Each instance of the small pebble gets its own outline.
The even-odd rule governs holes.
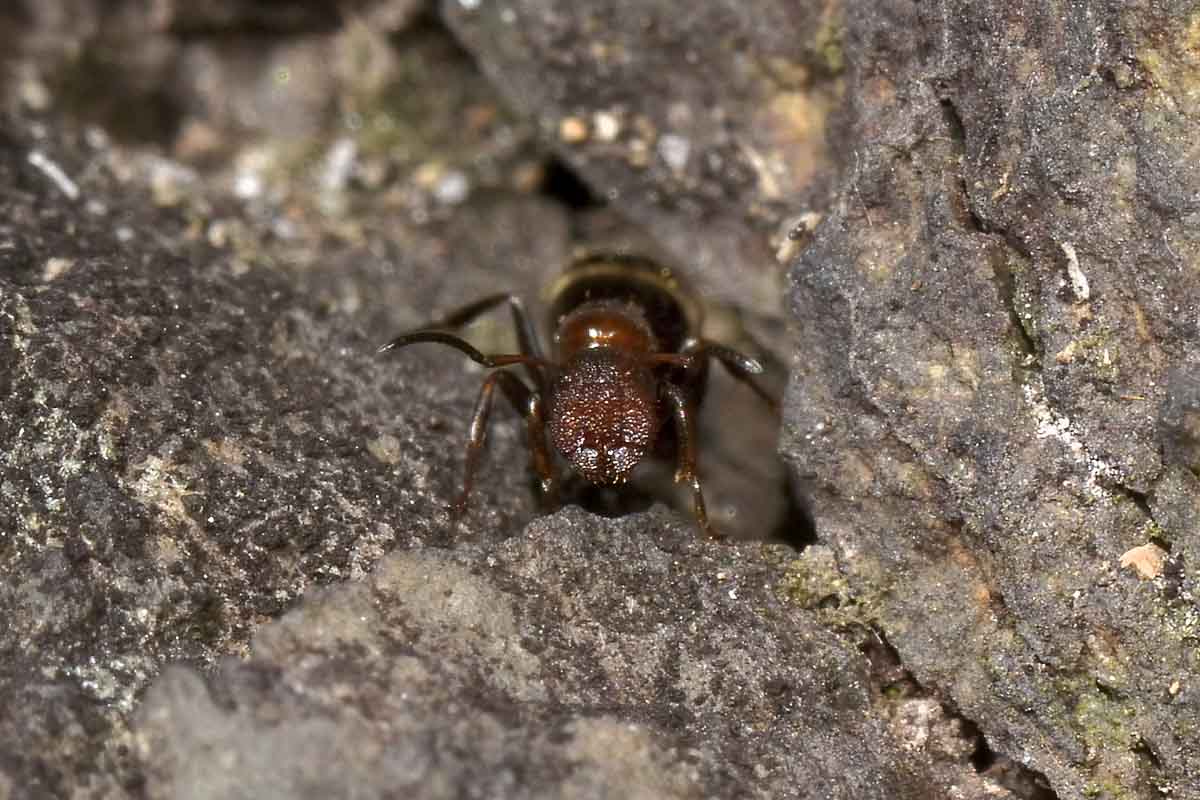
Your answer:
[[[561,120],[559,126],[559,136],[562,141],[571,144],[576,144],[587,140],[589,133],[587,125],[583,119],[573,116],[568,116]]]
[[[659,138],[657,145],[658,154],[672,171],[679,172],[684,170],[688,161],[690,153],[690,142],[687,138],[673,134],[665,134]]]

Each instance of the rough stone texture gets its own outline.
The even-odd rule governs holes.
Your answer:
[[[440,310],[504,285],[531,295],[567,258],[568,212],[561,204],[536,194],[545,153],[532,152],[524,126],[506,115],[446,33],[431,26],[403,34],[394,53],[385,38],[360,28],[265,41],[254,59],[225,65],[231,44],[193,30],[177,42],[156,21],[139,18],[141,47],[117,46],[87,8],[76,17],[51,2],[1,28],[13,69],[1,95],[11,113],[0,120],[0,521],[0,796],[141,796],[154,763],[133,757],[129,720],[164,663],[180,661],[205,669],[224,656],[246,654],[253,631],[321,584],[360,580],[387,550],[450,542],[443,507],[458,489],[465,428],[480,372],[442,354],[421,349],[381,362],[373,345]],[[299,77],[332,52],[380,56],[319,89],[348,94],[302,101],[304,130],[321,132],[296,156],[296,140],[270,141],[271,132],[209,103],[169,69],[203,54],[234,106],[268,103],[279,52]],[[536,510],[520,429],[500,412],[461,538],[484,545],[519,531]],[[359,136],[321,128],[320,118],[338,106],[365,122]],[[176,106],[181,115],[108,133],[113,108],[138,121]],[[440,774],[447,787],[466,785],[469,760]],[[148,153],[118,136],[168,138]],[[877,718],[866,721],[883,747],[895,749]],[[73,79],[96,69],[84,94]],[[500,340],[494,324],[473,333]]]
[[[962,797],[993,797],[998,790],[966,764],[969,734],[951,754],[923,750],[931,720],[893,727],[859,651],[777,597],[788,571],[779,554],[702,542],[687,521],[661,512],[606,522],[576,510],[541,519],[511,540],[534,510],[525,470],[488,470],[454,551],[441,507],[456,489],[462,437],[473,388],[433,355],[379,362],[368,340],[343,316],[315,311],[267,264],[197,236],[214,225],[190,207],[154,208],[139,170],[97,138],[50,135],[21,119],[4,119],[0,151],[2,206],[0,468],[0,615],[0,783],[13,797],[395,796],[396,786],[415,785],[427,796],[597,796],[713,796],[751,789],[760,796],[929,797],[954,784]],[[515,424],[495,428],[491,458],[497,465],[525,462]],[[165,662],[182,661],[205,670],[231,654],[249,662],[227,662],[209,690],[183,666],[155,679]],[[296,614],[249,645],[255,629],[299,603]],[[320,585],[343,582],[347,588],[306,600]],[[375,573],[369,570],[392,548],[402,551]]]
[[[709,295],[760,311],[778,312],[783,273],[772,255],[800,198],[817,194],[814,185],[826,163],[825,124],[838,91],[840,4],[813,1],[748,4],[734,0],[689,5],[631,0],[563,4],[534,0],[474,3],[443,0],[443,15],[514,106],[537,120],[549,142],[616,207],[652,232],[658,244],[686,264]]]
[[[1159,420],[1159,425],[1164,461],[1185,467],[1195,473],[1200,473],[1200,367],[1189,365],[1173,369],[1168,374],[1166,392]]]
[[[894,3],[847,10],[847,46],[871,45],[848,59],[853,107],[843,140],[854,145],[841,197],[794,268],[793,304],[804,354],[790,387],[786,449],[810,486],[818,536],[832,545],[851,596],[875,619],[919,682],[941,694],[980,726],[992,747],[1043,773],[1060,797],[1200,797],[1200,757],[1195,574],[1197,483],[1188,469],[1162,467],[1160,443],[1182,464],[1190,463],[1190,378],[1169,369],[1194,359],[1200,315],[1200,244],[1193,234],[1200,187],[1194,167],[1197,16],[1191,3]],[[1150,541],[1172,551],[1162,575],[1151,581],[1117,565],[1124,552]]]
[[[740,785],[774,796],[1200,797],[1195,387],[1200,272],[1196,223],[1197,16],[1182,2],[443,2],[440,10],[496,89],[414,3],[25,3],[0,12],[0,796],[363,792],[423,780],[431,795],[733,792]],[[697,543],[660,513],[607,522],[571,511],[538,521],[517,426],[500,414],[478,494],[453,551],[440,508],[455,490],[476,372],[428,350],[380,363],[371,344],[498,285],[532,293],[576,243],[603,237],[601,215],[537,193],[549,173],[533,131],[714,297],[755,311],[769,331],[790,260],[796,339],[778,336],[773,348],[792,363],[783,446],[808,495],[822,545],[777,566],[768,554]],[[720,462],[754,475],[717,435],[746,410],[717,404],[722,416],[705,434]],[[1149,580],[1118,564],[1146,544],[1169,552]],[[173,659],[207,670],[226,656],[247,657],[256,628],[301,604],[285,621],[267,627],[246,662],[229,662],[203,680]],[[746,680],[720,684],[701,706],[688,667]],[[981,776],[976,726],[999,759]],[[758,655],[731,669],[716,641]],[[242,755],[239,774],[195,767]],[[346,771],[313,770],[313,759],[333,752]],[[775,674],[804,689],[773,701]],[[429,586],[445,586],[470,604],[439,603]]]
[[[147,764],[148,797],[639,797],[712,797],[919,798],[941,795],[927,777],[926,758],[903,752],[874,711],[869,678],[858,650],[778,599],[774,588],[782,572],[765,562],[757,548],[713,547],[661,511],[606,522],[574,509],[535,521],[522,534],[494,547],[461,546],[452,551],[421,549],[389,556],[367,580],[322,595],[260,632],[248,661],[227,663],[208,686],[194,673],[176,669],[162,676],[139,712],[137,747]]]
[[[97,759],[110,778],[122,774],[121,727],[139,692],[165,660],[211,661],[216,655],[241,651],[257,622],[280,614],[312,586],[362,576],[382,553],[400,544],[447,540],[445,505],[457,488],[460,454],[443,440],[462,441],[473,392],[472,386],[431,380],[438,362],[419,356],[387,364],[375,359],[371,342],[342,321],[320,318],[268,271],[233,269],[229,255],[192,240],[177,213],[151,211],[105,177],[104,154],[21,138],[23,127],[9,122],[0,154],[0,184],[11,188],[0,201],[0,318],[4,332],[0,374],[0,531],[3,664],[0,668],[4,769],[40,791],[66,794],[75,768]],[[497,538],[532,512],[526,478],[519,470],[495,471],[474,511]],[[36,149],[71,174],[93,176],[79,184],[80,201],[72,203],[26,157]],[[495,457],[520,459],[515,432],[500,426],[492,439]]]

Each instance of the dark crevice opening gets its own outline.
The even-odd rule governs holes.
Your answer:
[[[970,198],[965,177],[960,171],[956,175],[958,194],[960,204],[961,221],[965,226],[978,233],[991,233],[990,228],[976,212]],[[957,146],[958,153],[965,158],[966,142],[965,129],[960,115],[954,103],[949,99],[943,98],[940,102],[944,120],[949,130],[951,138]]]
[[[144,74],[131,64],[123,49],[129,45],[118,40],[88,40],[75,60],[57,66],[46,76],[58,106],[66,110],[65,115],[81,125],[93,124],[99,126],[116,141],[134,145],[166,145],[176,137],[182,125],[185,109],[168,79]]]
[[[782,489],[787,495],[787,510],[774,529],[765,539],[769,542],[777,541],[791,547],[799,553],[818,541],[814,520],[811,509],[802,492],[790,481],[785,480],[785,484]],[[785,469],[785,474],[791,470]]]
[[[1153,519],[1153,515],[1148,500],[1148,495],[1121,484],[1116,484],[1115,489],[1134,503],[1147,518]]]
[[[1008,757],[996,753],[992,750],[985,737],[973,723],[960,717],[964,728],[964,734],[968,732],[975,737],[976,747],[971,757],[971,763],[979,774],[987,776],[1023,800],[1058,800],[1058,796],[1041,773],[1030,769]]]
[[[1028,332],[1016,310],[1016,281],[1011,267],[1002,254],[992,258],[994,280],[999,298],[1009,318],[1010,326],[1014,333],[1014,342],[1022,355],[1028,360],[1040,360],[1039,349],[1036,342]],[[965,176],[960,172],[956,177],[961,223],[974,232],[984,234],[997,234],[976,211],[969,193]],[[951,137],[958,146],[965,158],[966,142],[965,126],[956,106],[950,98],[943,97],[940,101],[943,117]],[[1014,244],[1007,242],[1010,247]]]
[[[991,779],[1022,800],[1059,800],[1044,774],[1024,765],[1005,754],[996,752],[991,746],[977,724],[957,710],[951,703],[939,699],[935,693],[924,688],[904,665],[899,653],[879,628],[870,626],[870,634],[860,646],[871,667],[872,682],[879,691],[890,693],[900,690],[901,696],[938,698],[946,718],[957,720],[962,727],[962,735],[975,744],[969,762],[977,773]]]
[[[1012,269],[1001,253],[992,259],[992,267],[997,294],[1009,318],[1010,326],[1013,332],[1013,339],[1020,352],[1029,359],[1040,360],[1040,351],[1036,342],[1026,329],[1016,309],[1016,282]]]
[[[219,6],[205,9],[198,3],[195,10],[181,3],[170,19],[169,34],[180,41],[216,40],[250,36],[280,39],[291,37],[329,35],[345,27],[354,18],[347,9],[338,8],[336,4],[275,2],[228,4],[228,9],[222,10]],[[430,10],[418,12],[418,16],[435,17]]]
[[[601,206],[604,204],[579,177],[561,159],[551,158],[544,164],[542,181],[539,187],[540,194],[555,201],[573,211],[581,211]]]
[[[1133,748],[1133,752],[1143,758],[1155,771],[1161,771],[1163,766],[1161,760],[1153,748],[1143,739],[1139,739]]]
[[[1148,493],[1140,492],[1126,485],[1114,481],[1101,478],[1097,482],[1105,489],[1133,503],[1148,520],[1153,520],[1154,516],[1149,503]],[[1169,553],[1171,549],[1170,542],[1159,536],[1152,536],[1150,541]]]
[[[970,758],[971,764],[978,773],[984,774],[997,763],[997,756],[988,744],[982,733],[974,723],[968,720],[963,720],[964,734],[975,739],[975,748]]]

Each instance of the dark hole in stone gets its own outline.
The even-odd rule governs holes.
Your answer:
[[[785,481],[781,489],[787,495],[787,511],[768,538],[769,541],[779,541],[800,551],[817,542],[815,526],[811,511],[802,495],[790,481]]]
[[[964,733],[975,737],[976,746],[970,760],[976,772],[983,773],[996,764],[997,757],[976,725],[968,720],[963,720]]]
[[[558,159],[552,158],[544,165],[544,172],[540,188],[541,193],[572,210],[582,210],[603,205],[601,201],[590,189],[568,166]]]
[[[592,484],[572,474],[563,487],[563,496],[565,501],[578,505],[591,513],[606,517],[613,518],[648,510],[658,498],[653,493],[635,485],[625,485],[619,488]]]
[[[82,123],[95,123],[117,140],[133,144],[166,144],[176,136],[182,120],[183,111],[167,82],[149,79],[130,64],[120,44],[94,42],[83,50],[78,59],[51,76],[50,81],[58,101]]]
[[[1058,796],[1051,788],[1043,775],[1020,764],[1005,755],[995,753],[974,722],[960,718],[964,727],[964,733],[975,738],[976,748],[971,757],[971,763],[978,773],[986,775],[1023,800],[1057,800]]]
[[[1053,791],[1044,775],[1023,765],[1004,755],[995,753],[989,745],[986,739],[974,724],[968,720],[960,718],[964,725],[964,732],[970,731],[976,738],[976,749],[971,758],[971,762],[977,772],[990,778],[1023,800],[1058,800],[1058,795]]]
[[[1139,740],[1133,748],[1133,752],[1145,759],[1154,770],[1161,771],[1162,767],[1162,762],[1152,747],[1144,740]]]
[[[1008,756],[993,750],[976,723],[964,716],[951,705],[943,702],[942,708],[946,716],[959,721],[963,738],[974,741],[974,749],[969,760],[976,772],[993,780],[1023,800],[1059,800],[1043,774],[1025,766]],[[871,665],[872,681],[879,691],[898,692],[907,697],[931,696],[931,692],[925,689],[905,667],[899,653],[879,629],[871,629],[870,635],[859,645]]]

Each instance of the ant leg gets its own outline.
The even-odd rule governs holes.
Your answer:
[[[558,504],[558,480],[552,456],[545,433],[545,413],[544,404],[540,395],[529,391],[525,411],[529,442],[534,468],[539,477],[542,499],[552,505]]]
[[[750,388],[774,411],[779,412],[778,402],[755,377],[764,371],[760,362],[732,348],[707,340],[691,339],[682,347],[680,355],[692,362],[696,359],[715,358],[737,380]],[[694,373],[695,368],[689,365],[689,372]]]
[[[452,506],[452,528],[456,528],[459,521],[466,508],[468,498],[473,486],[474,477],[480,455],[486,440],[487,425],[493,399],[495,386],[504,372],[493,372],[483,381],[478,394],[469,429],[469,438],[467,447],[462,488],[458,498]]]
[[[539,478],[542,496],[552,501],[557,500],[557,476],[552,455],[545,434],[545,409],[542,397],[538,392],[532,391],[513,374],[505,372],[495,373],[501,383],[501,387],[513,408],[525,418],[529,446],[534,469]]]
[[[456,525],[464,512],[473,486],[474,477],[486,439],[487,427],[496,385],[500,385],[501,389],[514,408],[525,417],[534,464],[540,478],[543,492],[552,492],[555,488],[555,478],[552,464],[544,433],[544,421],[540,397],[529,389],[520,379],[508,372],[498,371],[488,375],[481,386],[472,417],[461,493],[452,508],[453,525]]]
[[[677,430],[679,453],[675,478],[676,482],[689,484],[692,491],[693,511],[701,531],[711,539],[718,540],[722,538],[709,523],[705,504],[697,470],[695,442],[695,412],[682,388],[676,384],[664,383],[662,389],[671,403]]]
[[[544,368],[549,366],[548,362],[537,357],[524,354],[484,354],[459,336],[434,329],[423,329],[406,334],[400,335],[378,348],[377,353],[382,353],[414,344],[428,342],[445,344],[458,350],[477,363],[489,368],[521,364],[534,368]]]
[[[502,293],[487,296],[456,310],[416,331],[397,337],[380,348],[380,352],[420,341],[437,341],[456,347],[479,363],[489,366],[482,358],[482,354],[459,337],[444,332],[460,328],[505,301],[509,304],[521,354],[532,359],[525,362],[532,378],[542,391],[546,391],[547,383],[544,370],[536,368],[535,362],[545,362],[545,357],[541,342],[521,299],[516,294]]]
[[[456,329],[468,324],[479,316],[502,303],[507,302],[511,310],[514,326],[521,352],[539,358],[544,358],[543,349],[540,340],[520,297],[509,293],[500,293],[485,297],[452,312],[425,327],[430,328]]]

